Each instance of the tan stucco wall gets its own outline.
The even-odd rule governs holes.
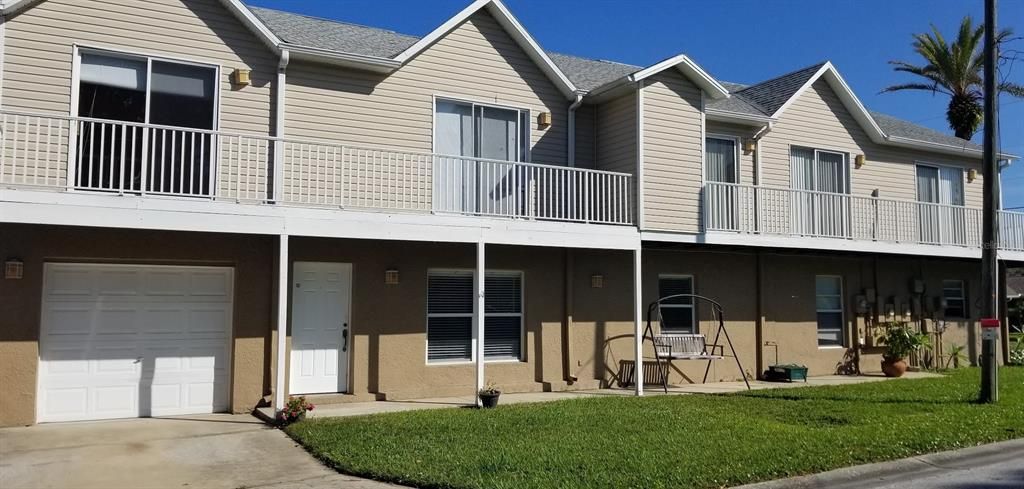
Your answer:
[[[0,387],[0,427],[35,423],[36,392],[43,264],[48,261],[229,266],[234,267],[235,290],[232,361],[231,408],[233,412],[249,412],[261,401],[268,388],[267,337],[270,327],[270,309],[273,245],[268,238],[253,236],[100,229],[0,224],[0,258],[16,257],[24,261],[24,279],[0,279]]]
[[[428,365],[426,361],[426,309],[427,275],[429,269],[474,269],[476,245],[292,238],[290,245],[292,261],[327,261],[351,263],[353,267],[353,289],[351,320],[353,347],[350,357],[351,377],[350,390],[355,400],[370,397],[393,399],[455,395],[474,395],[475,372],[473,363],[450,365]],[[565,388],[561,350],[564,317],[564,252],[558,248],[491,246],[486,247],[487,269],[523,272],[524,318],[523,361],[488,363],[485,377],[508,391],[534,391]],[[400,284],[384,285],[384,272],[391,267],[400,272]]]

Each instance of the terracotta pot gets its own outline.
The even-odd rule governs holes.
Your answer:
[[[901,377],[906,372],[908,367],[904,359],[898,359],[894,360],[883,360],[881,363],[881,367],[882,371],[886,377]]]

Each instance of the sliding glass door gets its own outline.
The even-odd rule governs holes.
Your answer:
[[[792,200],[793,214],[792,223],[794,233],[807,236],[850,237],[849,214],[849,191],[847,167],[847,155],[843,153],[804,148],[792,147],[791,152],[792,183],[794,191]]]
[[[917,165],[917,190],[920,242],[936,244],[953,244],[962,245],[966,243],[966,214],[964,210],[963,181],[963,170],[959,168]]]
[[[528,183],[523,173],[518,171],[514,162],[526,161],[528,149],[527,111],[445,100],[437,100],[435,112],[435,150],[434,207],[436,211],[494,215],[520,214],[523,204],[523,199]]]
[[[88,51],[79,55],[77,116],[85,118],[78,126],[76,187],[87,189],[205,196],[210,194],[213,176],[214,139],[210,133],[189,129],[210,130],[215,128],[216,68],[154,59],[145,57]],[[140,127],[139,123],[168,126],[164,128]]]
[[[704,175],[706,182],[714,183],[733,184],[739,183],[738,174],[737,140],[733,138],[713,137],[707,137],[705,141],[705,164]],[[711,185],[705,187],[706,196],[705,205],[709,206],[705,214],[708,220],[705,227],[716,230],[739,230],[739,195],[740,189],[732,185]]]

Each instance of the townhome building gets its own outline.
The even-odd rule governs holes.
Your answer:
[[[288,395],[307,394],[321,404],[466,395],[491,382],[510,392],[642,387],[657,377],[654,345],[643,337],[650,303],[672,294],[700,294],[720,305],[677,297],[655,312],[657,334],[719,335],[719,311],[730,336],[721,361],[676,361],[669,366],[670,383],[754,379],[772,363],[801,363],[814,375],[879,371],[880,350],[873,339],[885,321],[909,321],[933,336],[938,348],[921,366],[940,364],[943,345],[978,345],[981,237],[981,149],[970,143],[865,108],[829,61],[750,85],[719,81],[684,54],[645,67],[546,52],[499,0],[477,0],[423,37],[219,0],[15,0],[4,2],[0,34],[0,253],[6,272],[0,284],[0,425],[280,408]],[[1003,211],[1000,258],[1024,262],[1024,214]]]

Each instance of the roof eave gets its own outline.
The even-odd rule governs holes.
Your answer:
[[[311,47],[284,43],[280,48],[289,51],[292,58],[318,62],[370,71],[380,73],[391,73],[403,65],[395,59],[347,53]]]
[[[712,108],[707,108],[705,111],[706,117],[710,120],[743,124],[748,125],[764,125],[775,121],[775,119],[765,115],[760,115],[730,111]]]
[[[777,119],[819,79],[824,77],[844,105],[865,131],[874,143],[885,143],[887,136],[867,110],[856,95],[845,81],[831,62],[825,62],[787,101],[770,116]]]
[[[959,156],[966,155],[977,158],[982,158],[984,153],[981,149],[967,147],[921,140],[897,136],[887,136],[884,142],[890,145],[931,151],[950,155]],[[1006,153],[999,153],[998,158],[1009,160],[1019,159],[1018,155]]]

